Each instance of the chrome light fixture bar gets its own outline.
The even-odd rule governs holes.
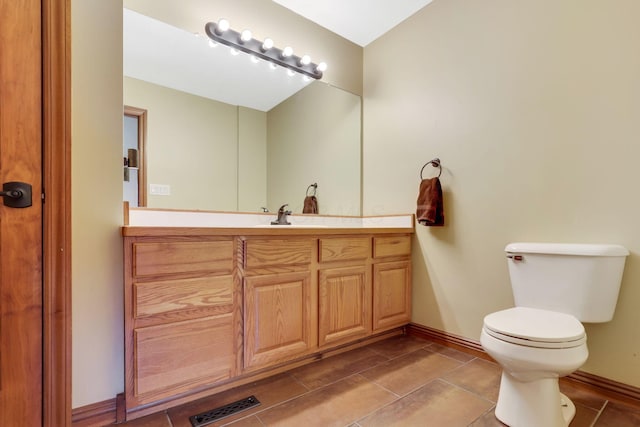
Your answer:
[[[238,50],[289,69],[315,79],[321,79],[326,68],[326,64],[322,62],[319,64],[312,63],[308,54],[301,57],[294,55],[291,48],[287,47],[280,49],[274,46],[272,39],[265,39],[264,42],[254,39],[249,31],[245,30],[241,33],[230,28],[227,20],[221,20],[217,23],[213,22],[208,22],[205,26],[205,31],[208,37],[212,40]]]

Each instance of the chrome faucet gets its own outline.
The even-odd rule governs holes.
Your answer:
[[[284,204],[279,208],[278,213],[277,220],[271,222],[271,225],[291,225],[291,223],[287,221],[287,215],[291,215],[289,214],[293,213],[289,210],[285,210],[285,209],[288,205],[289,204]]]

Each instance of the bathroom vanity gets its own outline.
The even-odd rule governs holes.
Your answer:
[[[125,393],[127,420],[290,369],[323,357],[399,333],[411,318],[411,236],[413,232],[413,216],[399,226],[375,224],[332,226],[213,227],[123,226],[125,271]]]

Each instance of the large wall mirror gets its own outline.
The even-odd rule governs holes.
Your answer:
[[[320,214],[337,215],[361,215],[361,101],[360,97],[320,81],[308,81],[298,75],[289,76],[285,70],[271,70],[268,64],[252,63],[247,54],[233,56],[225,46],[210,47],[207,39],[136,12],[124,9],[124,104],[147,110],[145,159],[148,207],[197,210],[259,212],[263,206],[273,211],[286,202],[294,213],[301,213],[307,187],[316,182]],[[163,194],[155,194],[158,187]]]

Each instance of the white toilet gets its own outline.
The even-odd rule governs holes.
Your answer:
[[[481,337],[482,346],[503,368],[499,396],[495,412],[496,417],[506,425],[518,427],[567,427],[575,415],[575,405],[559,391],[558,378],[574,372],[588,359],[585,330],[581,322],[607,322],[612,319],[616,304],[626,258],[629,254],[627,249],[618,245],[537,243],[511,243],[505,248],[516,307],[490,314],[485,317]]]

